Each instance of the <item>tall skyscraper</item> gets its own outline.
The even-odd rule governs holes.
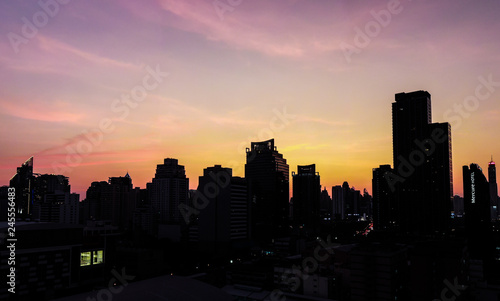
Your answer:
[[[373,199],[373,225],[375,230],[385,230],[392,229],[396,223],[395,219],[398,215],[393,191],[391,190],[387,179],[393,171],[390,165],[379,165],[381,167],[373,169],[372,187]]]
[[[394,172],[397,176],[397,180],[390,184],[394,191],[398,209],[397,225],[403,233],[426,234],[438,232],[443,233],[448,229],[451,212],[452,194],[453,188],[452,184],[451,129],[449,123],[431,123],[431,95],[425,91],[418,91],[409,93],[400,93],[395,95],[395,101],[392,105]]]
[[[315,168],[315,164],[302,166],[297,166],[297,173],[292,172],[293,184],[293,220],[295,225],[304,227],[309,230],[314,231],[318,230],[320,219],[320,194],[321,192],[320,177]]]
[[[220,165],[216,165],[205,169],[203,175],[199,177],[199,185],[196,193],[202,194],[207,206],[199,210],[198,221],[199,241],[211,250],[218,251],[227,250],[230,243],[241,240],[245,240],[249,238],[249,211],[246,181],[242,177],[232,177],[232,169],[228,168],[224,168]]]
[[[27,218],[31,216],[33,209],[33,184],[34,179],[33,172],[33,157],[28,158],[21,166],[17,168],[17,172],[10,180],[10,187],[15,188],[16,194],[16,217],[21,218]]]
[[[253,238],[260,240],[268,241],[273,238],[278,237],[284,234],[287,227],[289,214],[289,166],[283,156],[278,151],[274,144],[274,138],[266,141],[251,143],[251,149],[247,148],[246,153],[245,178],[247,179],[251,208]]]
[[[465,221],[465,228],[469,243],[469,249],[471,258],[487,260],[492,257],[493,245],[490,244],[494,241],[491,236],[491,221],[490,194],[489,185],[480,166],[476,164],[472,164],[469,166],[463,166],[463,179],[464,199]]]
[[[160,223],[169,224],[178,224],[183,221],[183,217],[179,209],[179,205],[186,204],[188,198],[189,180],[186,176],[184,166],[178,164],[178,159],[164,158],[164,164],[158,164],[157,167],[155,177],[153,178],[151,183],[147,183],[147,187],[150,199],[150,203],[157,215]]]
[[[496,168],[495,163],[491,157],[491,160],[488,165],[488,176],[490,195],[491,216],[492,220],[496,220],[500,214],[499,210],[500,206],[500,200],[498,197],[498,188],[496,178]]]
[[[135,192],[133,189],[132,179],[128,173],[122,177],[109,177],[108,182],[109,185],[106,188],[106,202],[101,203],[104,207],[103,214],[104,219],[111,220],[113,225],[117,226],[121,229],[126,229],[131,228],[133,213],[134,208],[135,210]]]

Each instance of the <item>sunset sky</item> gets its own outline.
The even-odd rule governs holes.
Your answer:
[[[462,194],[462,166],[474,162],[486,170],[491,155],[500,162],[500,1],[331,1],[279,0],[267,1],[233,0],[69,1],[41,0],[50,3],[44,10],[36,1],[2,1],[0,5],[0,185],[6,185],[24,161],[34,155],[34,172],[63,174],[69,177],[73,192],[84,194],[92,182],[130,173],[134,186],[142,187],[154,177],[156,166],[169,156],[185,166],[191,188],[196,188],[203,168],[217,164],[233,168],[233,175],[244,176],[245,150],[251,142],[274,138],[279,151],[288,161],[291,171],[297,171],[297,165],[316,164],[323,186],[341,185],[344,180],[357,189],[371,191],[372,168],[392,163],[391,105],[395,93],[425,90],[432,95],[433,122],[450,122],[452,126],[454,193]]]

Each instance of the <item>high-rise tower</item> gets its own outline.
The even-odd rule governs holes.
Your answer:
[[[189,180],[186,176],[184,166],[178,164],[178,159],[164,158],[164,164],[157,165],[155,177],[152,179],[152,183],[147,183],[147,188],[149,193],[151,205],[159,216],[159,222],[167,224],[178,224],[184,220],[179,207],[182,204],[186,204],[188,198]]]
[[[320,177],[315,168],[315,164],[297,167],[297,173],[292,172],[293,182],[293,222],[298,226],[302,226],[314,232],[319,227],[320,217],[320,196],[321,192]]]
[[[25,218],[31,217],[33,212],[34,190],[33,160],[33,157],[28,158],[21,166],[17,168],[17,172],[10,180],[10,187],[15,188],[16,198],[16,217]]]
[[[246,153],[245,178],[247,179],[248,187],[248,192],[251,206],[252,234],[254,238],[267,241],[271,239],[282,235],[287,227],[289,214],[289,166],[283,156],[278,151],[274,144],[274,138],[266,141],[251,143],[251,149],[247,148]]]
[[[249,239],[248,206],[247,187],[245,179],[238,177],[232,177],[232,168],[225,168],[220,165],[217,165],[204,169],[203,176],[199,176],[199,185],[196,193],[202,194],[206,202],[206,207],[200,210],[198,217],[199,241],[210,250],[221,252],[221,250],[227,250],[231,243],[237,241]]]
[[[395,101],[392,105],[394,172],[398,177],[397,184],[392,186],[395,191],[395,198],[399,211],[396,219],[398,228],[404,233],[425,234],[437,232],[443,232],[447,230],[451,212],[452,184],[451,129],[449,123],[431,123],[431,95],[426,91],[417,91],[409,93],[399,93],[395,95]]]
[[[393,171],[390,165],[380,165],[380,167],[373,169],[372,187],[373,199],[373,216],[374,228],[377,230],[385,230],[394,228],[395,219],[397,216],[397,210],[394,198],[394,194],[391,190],[387,181],[387,178]]]
[[[500,214],[498,208],[500,208],[500,200],[498,197],[498,190],[496,178],[496,168],[495,163],[491,157],[491,160],[488,165],[488,177],[490,193],[490,198],[491,216],[492,220],[496,220]]]

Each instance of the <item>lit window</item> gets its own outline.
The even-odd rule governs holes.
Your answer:
[[[81,255],[81,266],[86,266],[91,265],[91,252],[82,252]]]
[[[93,251],[93,263],[91,264],[102,264],[103,262],[103,250],[99,250],[97,251]]]

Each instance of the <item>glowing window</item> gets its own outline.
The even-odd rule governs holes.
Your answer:
[[[102,264],[103,262],[103,250],[99,250],[97,251],[93,251],[93,263],[91,264]]]
[[[86,266],[91,265],[91,252],[82,252],[81,255],[81,266]]]

